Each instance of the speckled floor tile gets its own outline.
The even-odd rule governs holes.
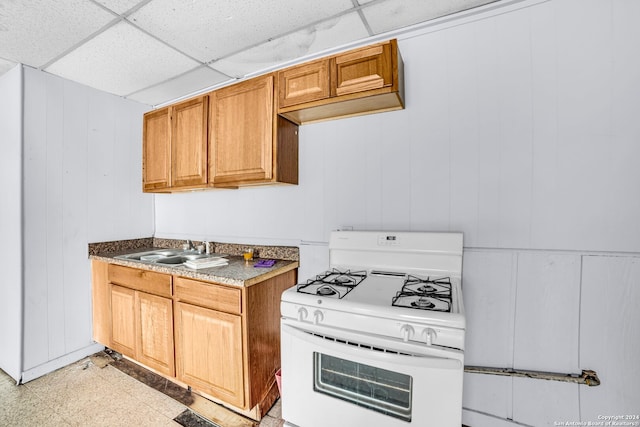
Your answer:
[[[101,355],[82,360],[25,384],[17,386],[15,381],[0,370],[0,426],[23,427],[39,426],[50,427],[78,426],[107,427],[129,426],[146,427],[178,427],[182,425],[189,427],[201,427],[202,423],[193,423],[198,419],[182,413],[189,408],[169,395],[189,392],[173,384],[155,383],[160,380],[153,380],[152,385],[165,391],[170,390],[167,395],[139,381],[140,373],[131,376],[112,365],[108,359]],[[281,406],[278,400],[259,425],[262,427],[282,427]],[[173,420],[182,414],[184,425]],[[257,424],[234,413],[234,415],[248,421],[247,426]],[[198,401],[205,401],[202,397],[196,396]],[[185,396],[179,398],[184,400]]]

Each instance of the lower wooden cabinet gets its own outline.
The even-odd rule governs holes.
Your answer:
[[[126,356],[132,357],[136,357],[135,296],[136,291],[116,285],[111,285],[111,338],[108,346]]]
[[[171,376],[175,376],[173,304],[171,299],[136,291],[135,312],[138,317],[136,321],[136,331],[137,343],[136,359],[142,363],[158,371]]]
[[[135,359],[161,373],[171,376],[175,375],[172,300],[162,297],[111,284],[111,340],[108,346],[124,355]]]
[[[242,321],[241,316],[221,312],[188,304],[177,302],[176,307],[176,343],[177,379],[212,396],[241,408],[244,407],[244,376],[242,360]]]
[[[291,270],[246,287],[230,286],[93,261],[92,265],[94,332],[95,340],[152,369],[228,406],[247,416],[259,420],[270,408],[277,398],[275,374],[280,367],[280,318],[279,305],[281,293],[297,282],[297,270]]]

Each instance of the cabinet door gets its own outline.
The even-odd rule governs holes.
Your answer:
[[[244,182],[258,182],[271,180],[273,173],[272,161],[273,157],[273,101],[274,79],[272,74],[250,80],[214,91],[210,96],[210,137],[209,166],[210,182],[214,184],[230,184]]]
[[[92,283],[92,309],[93,331],[93,339],[97,342],[106,346],[110,346],[111,336],[111,290],[108,278],[108,263],[93,260],[91,261]]]
[[[393,81],[392,47],[391,43],[387,42],[339,55],[332,59],[332,79],[331,96],[338,96],[381,88],[392,85]]]
[[[111,339],[110,347],[124,355],[131,357],[135,357],[136,353],[136,329],[135,324],[136,320],[135,311],[135,291],[130,289],[111,284]]]
[[[161,297],[141,292],[136,292],[135,302],[136,306],[135,313],[137,317],[136,322],[137,349],[136,354],[136,360],[160,372],[170,376],[175,376],[173,327],[173,312],[171,299]]]
[[[144,115],[143,122],[143,191],[151,191],[169,188],[171,179],[170,173],[171,157],[171,151],[170,140],[171,136],[170,127],[170,120],[169,107],[150,112]]]
[[[287,107],[293,105],[329,98],[330,93],[329,82],[329,59],[324,59],[284,70],[278,73],[279,83],[279,107]]]
[[[242,357],[243,352],[242,341],[242,322],[240,316],[216,311],[178,302],[175,306],[176,348],[176,375],[177,379],[230,404],[241,408],[245,407],[244,390],[243,383],[244,379]]]
[[[186,101],[171,107],[171,183],[172,187],[205,185],[207,181],[207,150],[208,96],[203,96],[192,100]]]

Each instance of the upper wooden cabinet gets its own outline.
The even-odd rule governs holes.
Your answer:
[[[144,115],[143,122],[143,190],[149,192],[159,190],[166,189],[170,186],[171,174],[171,146],[170,142],[171,132],[170,108],[168,107],[162,109],[149,112]]]
[[[329,77],[329,59],[323,59],[321,60],[308,63],[284,70],[278,73],[279,85],[279,107],[282,108],[300,104],[329,98],[330,94]]]
[[[171,121],[172,125],[171,142],[172,153],[171,170],[171,187],[180,187],[203,186],[207,183],[208,113],[208,96],[203,96],[176,105],[171,108]]]
[[[218,89],[208,94],[145,114],[143,130],[143,188],[145,192],[171,192],[216,187],[234,188],[243,186],[278,183],[298,184],[298,125],[325,120],[399,109],[404,108],[403,65],[395,40],[390,40],[295,66]]]
[[[278,102],[278,110],[279,114],[298,124],[399,109],[403,108],[404,99],[403,76],[403,63],[397,47],[396,39],[343,53],[309,63],[292,67],[278,72],[280,86]]]
[[[298,147],[297,125],[278,118],[274,106],[274,74],[269,74],[217,90],[210,94],[209,181],[214,186],[236,186],[279,182],[284,183],[297,184],[298,170]]]
[[[208,96],[202,96],[145,114],[143,120],[143,189],[147,192],[164,192],[203,187],[207,185],[208,113]]]
[[[335,97],[355,93],[361,93],[393,86],[393,68],[392,51],[395,41],[364,48],[339,55],[331,59],[331,68],[332,76],[331,95]]]

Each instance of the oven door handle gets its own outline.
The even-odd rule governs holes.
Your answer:
[[[346,355],[356,358],[363,358],[384,363],[396,362],[402,358],[402,365],[425,368],[458,370],[463,368],[463,354],[460,350],[448,349],[440,349],[429,346],[420,347],[417,351],[398,352],[394,350],[388,351],[378,351],[332,340],[323,338],[314,334],[324,335],[330,337],[336,335],[333,329],[334,335],[329,333],[332,329],[319,326],[314,326],[313,332],[305,324],[305,329],[300,329],[293,324],[289,324],[288,319],[282,319],[281,334],[291,334],[294,338],[306,341],[323,352],[332,350],[338,355]],[[380,349],[384,349],[384,341],[372,336],[365,336],[341,330],[338,339],[355,343],[360,343]]]

